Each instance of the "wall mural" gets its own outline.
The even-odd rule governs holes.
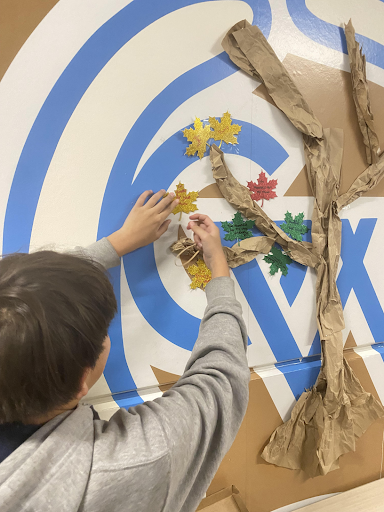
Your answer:
[[[351,17],[366,56],[372,103],[379,136],[384,141],[384,40],[378,19],[369,8],[362,12],[355,2],[339,1],[331,15],[326,3],[300,0],[252,0],[242,1],[152,0],[75,2],[60,0],[40,22],[10,64],[0,84],[1,183],[0,204],[2,252],[27,251],[52,245],[61,249],[88,244],[118,228],[143,189],[174,189],[180,181],[188,190],[199,191],[198,210],[211,216],[218,226],[233,219],[235,210],[222,198],[213,179],[209,157],[186,156],[183,129],[193,126],[194,118],[221,117],[227,110],[242,128],[237,135],[238,145],[221,144],[233,176],[243,183],[257,181],[262,171],[268,180],[277,180],[276,198],[264,201],[263,208],[278,225],[284,224],[286,212],[304,213],[304,241],[310,241],[313,201],[305,173],[301,136],[277,108],[260,85],[252,95],[256,82],[233,65],[219,43],[228,29],[241,18],[258,25],[285,65],[324,126],[344,127],[345,145],[341,191],[345,191],[366,165],[352,97],[345,40],[339,25]],[[187,215],[174,215],[168,232],[154,244],[123,257],[121,266],[110,271],[120,309],[110,329],[112,348],[104,375],[93,395],[112,394],[118,405],[126,407],[161,394],[158,385],[181,373],[195,341],[205,306],[204,291],[189,289],[190,279],[168,249],[188,223]],[[249,332],[249,364],[264,380],[281,417],[285,418],[296,398],[315,382],[320,366],[320,347],[315,318],[315,273],[293,261],[286,276],[269,274],[269,266],[262,255],[232,272]],[[344,309],[346,346],[362,356],[379,395],[384,401],[384,283],[381,259],[384,230],[384,182],[368,195],[342,211],[342,254],[337,283]],[[222,230],[223,245],[232,246],[234,241],[223,240],[227,232]],[[370,0],[382,13],[384,4]],[[271,375],[278,376],[278,385],[271,383]],[[253,236],[261,234],[254,227]]]

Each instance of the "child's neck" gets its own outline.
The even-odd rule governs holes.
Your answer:
[[[79,402],[79,399],[75,399],[73,400],[67,404],[45,415],[39,416],[34,417],[28,420],[28,424],[35,425],[42,425],[46,423],[55,417],[67,411],[68,411],[72,410],[76,408]]]

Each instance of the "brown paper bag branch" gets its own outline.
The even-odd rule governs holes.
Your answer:
[[[255,258],[259,253],[268,254],[275,240],[272,238],[265,236],[253,237],[243,240],[238,243],[234,244],[232,248],[223,247],[223,250],[230,268],[235,268],[248,262]]]
[[[312,244],[307,242],[300,242],[292,239],[280,228],[274,223],[259,205],[252,200],[248,188],[240,184],[232,174],[225,161],[223,152],[214,144],[210,148],[210,158],[212,166],[213,176],[223,196],[236,210],[241,212],[247,219],[254,220],[256,227],[267,237],[274,240],[277,243],[287,252],[292,259],[306,266],[315,267],[319,262],[319,257],[312,249]]]
[[[260,253],[268,254],[275,240],[268,237],[252,237],[234,244],[233,248],[223,247],[223,251],[225,255],[230,268],[235,268],[252,260]],[[189,237],[182,237],[170,246],[171,251],[175,253],[177,257],[189,257],[188,261],[181,263],[184,267],[190,264],[198,255],[202,255],[202,251],[198,249],[196,244]]]
[[[304,392],[294,407],[290,419],[275,430],[262,455],[266,461],[287,468],[304,470],[311,476],[328,473],[338,467],[338,460],[341,455],[355,449],[355,441],[374,420],[384,415],[384,408],[372,395],[364,390],[343,356],[343,344],[342,331],[344,327],[343,310],[336,284],[336,277],[341,245],[341,223],[338,213],[339,208],[351,202],[377,183],[383,173],[381,160],[363,172],[346,194],[338,198],[343,147],[343,132],[339,129],[323,129],[286,70],[258,28],[250,26],[245,20],[236,24],[225,37],[222,44],[232,61],[245,71],[262,81],[276,104],[303,134],[304,148],[308,177],[315,199],[312,220],[312,247],[295,244],[290,247],[288,238],[268,217],[246,198],[240,184],[231,175],[217,147],[211,146],[211,159],[214,176],[223,195],[231,205],[242,212],[245,217],[254,219],[257,227],[263,232],[292,253],[296,251],[300,264],[307,258],[312,261],[317,273],[316,294],[316,314],[322,353],[322,365],[317,381],[311,390]]]
[[[246,72],[264,83],[270,95],[277,107],[283,111],[295,127],[304,134],[322,138],[322,126],[301,94],[296,85],[257,26],[250,25],[246,20],[242,20],[233,26],[222,41],[222,46],[233,62]]]
[[[363,141],[365,146],[367,163],[371,164],[376,162],[380,153],[379,140],[375,129],[373,116],[371,110],[368,86],[366,75],[366,60],[361,48],[355,37],[355,31],[350,19],[345,26],[345,33],[350,64],[351,71],[352,93],[356,109],[359,126],[363,137]]]

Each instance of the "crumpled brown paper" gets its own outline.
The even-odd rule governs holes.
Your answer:
[[[378,137],[375,129],[373,116],[371,110],[368,86],[366,76],[366,59],[359,44],[355,39],[355,31],[350,19],[345,26],[345,33],[350,64],[352,85],[352,92],[360,129],[363,136],[363,141],[366,148],[366,155],[367,163],[371,164],[376,162],[380,151]]]
[[[244,19],[231,28],[223,40],[222,45],[232,61],[246,72],[264,83],[276,106],[282,110],[298,130],[305,134],[318,137],[322,137],[322,126],[301,94],[293,81],[258,27],[251,25]]]
[[[252,260],[259,254],[268,254],[275,240],[266,236],[261,237],[253,237],[240,241],[240,244],[236,243],[232,248],[223,247],[223,250],[230,268],[235,268]]]
[[[185,257],[190,257],[201,252],[198,248],[195,242],[188,237],[182,236],[175,242],[170,246],[171,250],[179,255],[183,253]]]
[[[265,236],[263,237],[253,237],[243,240],[236,244],[231,248],[223,246],[223,251],[230,268],[235,268],[252,260],[260,253],[267,254],[269,253],[275,240]],[[183,265],[185,265],[196,256],[202,253],[197,247],[194,241],[184,235],[170,246],[171,251],[181,258]]]
[[[340,207],[351,202],[381,179],[384,165],[381,161],[365,170],[346,194],[338,198],[343,145],[343,131],[335,128],[323,129],[259,29],[243,21],[232,27],[222,42],[231,60],[244,70],[262,80],[275,103],[303,134],[304,146],[308,177],[315,200],[312,221],[312,245],[306,248],[316,262],[317,281],[316,288],[316,312],[322,350],[322,367],[315,385],[311,390],[304,392],[293,409],[290,420],[276,429],[262,455],[266,461],[287,468],[304,470],[311,476],[325,474],[338,467],[338,460],[341,455],[355,449],[355,442],[374,420],[384,415],[384,408],[372,395],[364,390],[343,355],[343,345],[342,330],[344,326],[343,311],[336,283],[336,277],[341,245],[341,222],[337,212]],[[236,181],[234,193],[221,190],[225,198],[248,218],[254,218],[257,226],[265,235],[273,237],[276,232],[272,223],[257,211],[257,217],[246,199],[235,192],[238,188]],[[229,171],[217,163],[217,149],[211,147],[211,158],[214,177],[219,186]],[[226,189],[234,185],[229,178]],[[275,240],[282,245],[277,236]]]
[[[234,208],[242,213],[247,219],[254,220],[256,227],[268,237],[272,239],[281,246],[292,259],[304,265],[315,267],[319,262],[317,255],[311,250],[312,244],[305,242],[300,242],[292,239],[281,229],[275,224],[258,204],[253,201],[248,188],[240,184],[232,174],[228,168],[225,161],[223,152],[214,144],[210,147],[210,158],[214,177],[222,195]]]

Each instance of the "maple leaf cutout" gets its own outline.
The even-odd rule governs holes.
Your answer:
[[[253,236],[251,231],[249,231],[254,225],[254,221],[250,220],[244,221],[240,212],[236,212],[231,222],[226,221],[221,223],[223,230],[227,232],[223,240],[231,241],[238,240],[236,241],[243,240],[249,238]]]
[[[285,222],[280,225],[281,229],[286,233],[293,239],[298,241],[302,241],[302,235],[308,232],[309,230],[307,226],[303,224],[304,213],[300,213],[293,218],[291,213],[287,211],[285,215]]]
[[[190,128],[184,129],[183,134],[191,144],[187,147],[185,155],[192,156],[197,152],[198,157],[201,159],[204,155],[206,148],[207,142],[211,137],[212,133],[210,125],[208,124],[204,126],[202,121],[198,118],[195,118],[194,124],[194,128]]]
[[[237,138],[234,135],[239,133],[241,130],[241,126],[236,124],[232,125],[231,113],[227,112],[222,116],[220,121],[213,117],[209,117],[209,122],[213,130],[212,136],[215,141],[221,140],[219,147],[220,148],[223,141],[228,144],[238,144]]]
[[[199,259],[196,264],[190,265],[187,269],[187,271],[193,279],[190,285],[191,289],[199,288],[204,289],[205,287],[212,278],[211,272],[206,265],[204,261]]]
[[[183,212],[188,213],[198,210],[197,206],[191,203],[196,201],[198,197],[198,192],[194,191],[188,193],[183,183],[179,182],[180,183],[176,186],[175,195],[175,199],[179,199],[179,204],[171,211],[175,215],[180,212],[180,221]]]
[[[252,181],[248,182],[248,185],[247,185],[251,192],[251,198],[256,201],[262,200],[262,207],[264,199],[268,200],[277,197],[276,193],[273,189],[277,186],[277,180],[272,179],[268,181],[266,177],[264,172],[262,171],[259,175],[258,179],[257,184]]]
[[[263,258],[267,263],[271,264],[269,274],[274,275],[280,268],[282,275],[286,276],[288,273],[288,269],[287,265],[289,265],[292,263],[292,259],[288,255],[284,254],[282,250],[274,246],[272,246],[270,253]]]

